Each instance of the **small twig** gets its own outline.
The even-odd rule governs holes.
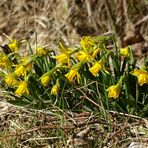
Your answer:
[[[81,98],[85,98],[86,99],[97,107],[102,109],[102,107],[97,103],[85,95],[85,94],[82,90],[78,89],[84,96],[79,97]]]
[[[118,115],[129,117],[142,120],[146,120],[143,118],[135,115],[123,113],[120,112],[107,110],[107,112],[108,112],[115,115],[115,114]]]
[[[79,98],[84,98],[91,102],[93,104],[97,107],[101,108],[101,106],[86,96],[82,96]]]

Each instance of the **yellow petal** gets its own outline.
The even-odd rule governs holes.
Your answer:
[[[100,52],[100,48],[98,48],[94,50],[92,56],[94,59],[99,52]]]

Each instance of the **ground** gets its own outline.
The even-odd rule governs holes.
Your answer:
[[[1,32],[0,39],[0,45],[8,44],[9,38],[18,40],[29,39],[33,48],[37,46],[46,46],[58,52],[59,42],[63,42],[68,46],[70,46],[78,44],[81,37],[85,35],[91,35],[90,36],[106,34],[114,34],[117,38],[119,46],[125,46],[129,44],[132,44],[135,55],[138,60],[142,58],[144,54],[147,54],[148,48],[148,1],[144,0],[133,0],[129,1],[117,0],[110,1],[104,0],[45,0],[36,1],[38,0],[15,0],[11,1],[7,0],[1,0],[0,5],[0,28]],[[42,110],[35,110],[16,106],[6,103],[8,96],[4,95],[4,90],[1,90],[0,94],[1,98],[0,109],[0,131],[0,147],[4,148],[19,147],[45,147],[115,147],[127,147],[132,148],[132,143],[133,144],[143,147],[147,147],[146,144],[148,141],[148,123],[147,119],[127,114],[124,114],[112,111],[106,111],[104,116],[101,116],[96,112],[81,111],[76,113],[69,110],[63,110],[53,105],[53,108]],[[25,54],[28,50],[24,46],[24,50],[19,52]]]

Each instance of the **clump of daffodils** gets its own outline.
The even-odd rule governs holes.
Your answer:
[[[135,103],[134,102],[138,97],[142,97],[146,100],[147,99],[148,77],[147,64],[145,60],[143,63],[145,68],[137,67],[134,62],[133,57],[130,46],[123,48],[115,47],[112,49],[117,48],[115,53],[108,49],[108,44],[112,43],[113,40],[112,37],[104,36],[97,36],[93,37],[89,36],[85,36],[80,39],[80,44],[74,47],[68,47],[61,42],[59,48],[61,52],[55,53],[55,49],[49,49],[44,46],[39,46],[33,50],[32,48],[33,53],[26,56],[22,56],[18,54],[14,54],[23,46],[20,45],[26,43],[12,39],[6,46],[10,52],[6,52],[4,46],[0,54],[0,73],[3,78],[2,79],[7,90],[9,90],[17,96],[21,98],[25,98],[29,102],[35,98],[43,102],[44,99],[50,102],[55,101],[56,96],[61,96],[66,98],[71,94],[75,97],[73,102],[69,104],[72,104],[76,102],[75,106],[79,103],[81,96],[85,94],[89,96],[93,101],[100,102],[100,100],[104,99],[104,105],[106,106],[113,101],[118,100],[121,104],[117,104],[123,106],[123,100],[125,99],[128,100],[130,105]],[[68,101],[72,100],[65,100],[69,107]],[[135,90],[136,92],[136,98],[134,101],[135,95]],[[141,89],[142,86],[145,89]],[[81,93],[83,90],[85,93]],[[141,104],[144,102],[140,102]]]

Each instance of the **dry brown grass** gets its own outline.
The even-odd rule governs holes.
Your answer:
[[[63,40],[68,44],[74,44],[78,42],[79,38],[83,35],[97,35],[102,34],[108,32],[115,31],[120,38],[124,33],[126,26],[129,22],[129,20],[134,24],[135,24],[147,15],[148,7],[148,3],[143,0],[139,2],[138,0],[132,0],[127,2],[127,6],[123,4],[122,0],[115,0],[111,1],[103,0],[91,0],[93,1],[85,0],[51,0],[39,0],[15,0],[11,1],[7,0],[1,0],[0,5],[0,28],[1,32],[6,34],[12,38],[22,39],[27,38],[31,39],[31,42],[36,42],[40,45],[57,43],[61,40]],[[148,34],[148,21],[144,21],[140,26],[140,30],[143,36],[147,38]],[[5,37],[1,37],[1,44],[5,41]],[[35,40],[37,35],[37,41]]]
[[[143,144],[148,142],[147,136],[147,120],[136,116],[132,116],[125,114],[118,113],[113,111],[106,112],[107,119],[97,113],[87,112],[75,113],[68,111],[64,112],[57,108],[52,108],[40,111],[28,109],[12,106],[8,104],[1,103],[0,106],[1,111],[0,116],[0,122],[1,120],[0,129],[1,130],[0,137],[0,147],[5,148],[10,148],[14,147],[19,148],[32,148],[37,147],[41,148],[56,147],[91,147],[115,147],[126,147],[133,142],[138,142],[138,145]]]

